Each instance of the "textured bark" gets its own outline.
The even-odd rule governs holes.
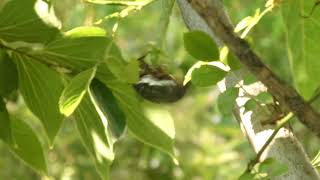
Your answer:
[[[296,113],[302,122],[303,122],[319,136],[320,123],[319,115],[298,95],[294,89],[287,85],[278,78],[264,65],[260,59],[250,48],[246,42],[236,36],[233,32],[233,27],[223,6],[221,0],[192,0],[189,2],[186,0],[177,0],[183,18],[187,27],[191,30],[201,30],[210,34],[220,47],[225,43],[235,55],[236,54],[244,65],[266,85],[259,83],[244,87],[246,92],[241,91],[242,95],[248,93],[254,95],[267,90],[274,95],[286,111],[292,111]],[[303,148],[299,142],[288,128],[282,128],[278,133],[276,137],[259,160],[262,160],[268,157],[273,157],[288,166],[289,171],[285,174],[273,179],[289,180],[296,179],[320,179],[318,173],[312,166]],[[272,113],[268,108],[258,107],[252,111],[246,112],[242,106],[249,99],[245,97],[237,97],[237,105],[234,110],[236,118],[238,119],[243,132],[247,137],[255,152],[258,152],[272,133],[274,128],[272,125],[262,125],[262,122],[269,119]],[[224,91],[228,87],[233,87],[241,79],[244,69],[234,74],[229,75],[224,82],[219,84],[220,91]]]
[[[320,114],[314,109],[298,94],[296,90],[278,77],[264,64],[262,62],[261,58],[249,47],[248,43],[236,35],[233,30],[233,27],[229,21],[226,21],[227,17],[223,8],[221,1],[217,0],[189,0],[192,7],[203,19],[215,35],[218,36],[221,41],[229,47],[230,51],[237,56],[243,65],[252,73],[267,87],[269,92],[277,99],[285,112],[292,112],[297,115],[300,121],[320,138]]]

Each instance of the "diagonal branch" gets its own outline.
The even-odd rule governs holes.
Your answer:
[[[297,92],[297,91],[277,76],[263,63],[261,59],[250,47],[247,42],[236,35],[233,31],[233,26],[227,20],[220,0],[187,0],[193,8],[206,22],[211,31],[225,44],[229,47],[230,51],[236,55],[241,62],[252,73],[267,87],[269,92],[274,96],[287,113],[292,112],[298,117],[300,121],[319,137],[320,137],[320,114],[313,109]]]

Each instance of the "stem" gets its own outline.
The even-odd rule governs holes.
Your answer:
[[[294,114],[290,112],[284,117],[280,120],[279,120],[275,129],[271,135],[263,146],[259,151],[254,159],[249,163],[246,171],[252,172],[251,171],[255,165],[259,162],[262,155],[265,151],[267,148],[271,143],[279,131],[294,115]]]
[[[313,97],[309,100],[310,105],[311,104],[315,101],[320,97],[320,89],[319,87],[316,91],[316,92]]]
[[[231,52],[236,55],[242,64],[252,73],[268,88],[268,92],[275,97],[285,112],[286,113],[292,112],[299,118],[300,122],[304,124],[311,131],[320,137],[320,113],[315,110],[311,105],[304,100],[292,86],[285,82],[263,63],[262,59],[253,51],[247,42],[239,37],[234,33],[233,26],[228,20],[226,13],[223,8],[223,3],[219,0],[187,0],[193,8],[205,21],[210,29],[223,43],[227,45]]]

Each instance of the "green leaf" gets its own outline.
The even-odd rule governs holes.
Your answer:
[[[140,64],[138,60],[131,60],[125,67],[124,69],[125,75],[123,78],[127,80],[126,81],[127,83],[131,83],[133,84],[139,81],[139,76]]]
[[[288,55],[290,62],[292,70],[292,75],[294,78],[294,82],[297,89],[304,98],[307,99],[311,98],[313,94],[320,84],[320,76],[316,76],[320,73],[320,63],[319,59],[320,53],[320,47],[318,43],[320,40],[319,26],[318,19],[320,19],[320,13],[316,10],[309,18],[304,18],[298,14],[308,15],[314,5],[315,1],[304,0],[298,1],[299,0],[294,0],[284,4],[280,7],[282,7],[282,14],[286,30],[287,45]]]
[[[253,99],[251,99],[247,101],[244,106],[246,111],[255,110],[253,109],[257,106],[257,102]]]
[[[244,80],[244,85],[249,85],[254,83],[258,81],[256,77],[251,73],[247,73],[246,75],[245,73]]]
[[[6,106],[1,97],[0,98],[0,139],[9,144],[14,144],[13,141],[11,126],[11,123],[8,112],[7,111]]]
[[[60,112],[66,116],[70,116],[78,106],[89,88],[89,86],[96,73],[96,66],[92,68],[87,70],[80,73],[72,79],[63,91],[59,101],[59,104]]]
[[[165,39],[168,27],[170,21],[170,17],[172,13],[173,5],[174,7],[175,0],[164,0],[166,1],[161,1],[160,10],[161,14],[157,27],[157,43],[159,47],[162,47],[164,44]]]
[[[104,63],[106,58],[115,58],[119,60],[123,61],[120,51],[114,43],[112,39],[105,37],[102,29],[98,29],[94,27],[85,27],[87,28],[81,27],[83,28],[78,28],[65,33],[66,35],[58,38],[54,41],[45,46],[43,49],[34,52],[32,52],[40,57],[38,59],[54,64],[57,64],[73,71],[77,72],[88,69],[94,66],[98,63],[100,63],[97,72],[97,76],[102,77],[107,80],[112,80],[116,78],[110,71],[106,63]]]
[[[53,39],[59,32],[59,31],[56,27],[60,26],[60,23],[54,15],[53,9],[49,6],[47,2],[40,0],[12,0],[7,2],[4,7],[0,11],[0,39],[10,42],[15,41],[40,42],[47,42]]]
[[[126,126],[126,119],[125,115],[121,109],[120,108],[116,99],[113,95],[111,91],[111,90],[98,80],[94,79],[90,87],[91,91],[91,93],[94,99],[96,104],[99,108],[105,117],[107,117],[108,124],[110,127],[110,129],[114,136],[118,138],[122,135]]]
[[[264,161],[259,164],[259,172],[269,172],[267,171],[272,168],[270,167],[276,163],[276,160],[273,158],[268,158],[264,160]]]
[[[276,163],[272,169],[272,170],[269,174],[270,177],[274,177],[282,175],[288,172],[288,166],[285,164],[280,163]]]
[[[125,83],[125,80],[127,77],[124,70],[125,66],[126,66],[124,62],[121,61],[115,57],[109,57],[109,58],[105,60],[105,62],[109,69],[112,73],[113,75],[117,77],[117,80],[124,81]]]
[[[314,167],[320,167],[320,150],[318,153],[311,162]]]
[[[5,96],[9,95],[12,91],[16,90],[18,85],[18,75],[16,66],[8,55],[2,51],[0,51],[0,96]]]
[[[89,94],[87,93],[74,113],[75,122],[81,138],[84,145],[89,153],[93,157],[98,172],[103,179],[108,179],[111,164],[114,158],[113,147],[113,143],[109,138],[107,132],[108,124],[105,117],[97,112],[94,105],[91,101]]]
[[[246,17],[241,20],[240,21],[236,26],[234,29],[234,32],[238,32],[237,33],[243,30],[248,27],[251,23],[253,18],[252,16],[248,16]]]
[[[256,96],[256,99],[260,102],[265,104],[269,104],[274,102],[273,98],[271,94],[267,92],[263,92],[257,95],[259,96]]]
[[[197,68],[199,68],[203,65],[207,64],[208,63],[201,61],[200,61],[196,62],[196,63],[192,65],[192,67],[188,69],[187,73],[185,75],[183,85],[185,85],[190,81],[191,81],[192,76],[192,72]]]
[[[124,60],[120,57],[111,56],[104,61],[110,70],[117,78],[117,80],[133,84],[139,81],[139,76],[140,64],[138,60],[132,60],[128,63],[124,62]]]
[[[78,27],[64,33],[65,35],[66,36],[71,38],[92,37],[105,37],[106,35],[106,31],[104,29],[97,27],[92,27],[84,26],[82,27]]]
[[[70,36],[61,37],[50,43],[42,50],[38,52],[41,58],[46,58],[47,62],[55,63],[67,68],[79,70],[84,70],[90,68],[94,66],[99,62],[103,61],[105,53],[107,46],[110,42],[110,40],[104,37],[96,36],[98,37],[75,37],[70,35]]]
[[[17,64],[19,77],[19,89],[26,103],[29,108],[40,120],[43,124],[50,141],[52,143],[61,125],[62,121],[64,117],[60,113],[58,104],[60,96],[63,90],[63,85],[59,74],[55,71],[40,63],[29,58],[30,57],[23,56],[13,53],[13,58]]]
[[[228,65],[230,66],[231,70],[237,70],[242,68],[243,67],[239,60],[230,52],[229,52],[227,57]]]
[[[143,142],[159,149],[165,152],[171,156],[174,160],[173,145],[173,135],[167,132],[175,131],[170,129],[165,131],[161,129],[158,125],[154,123],[145,117],[140,103],[137,98],[137,95],[132,86],[122,83],[113,82],[115,83],[107,83],[107,85],[112,91],[114,95],[118,101],[120,106],[125,113],[127,118],[127,125],[131,133],[138,139]]]
[[[254,178],[255,176],[256,175],[249,172],[246,172],[244,173],[240,176],[238,180],[252,180],[256,178]]]
[[[14,146],[10,146],[10,147],[14,154],[15,154],[21,159],[34,169],[39,172],[47,175],[47,171],[46,158],[44,154],[42,146],[36,134],[32,128],[24,122],[20,120],[13,118],[12,119],[12,128],[14,140],[16,145]]]
[[[236,102],[236,98],[237,98],[239,93],[239,89],[237,88],[231,88],[229,89],[228,89],[224,92],[220,94],[217,101],[218,105],[219,111],[224,115],[232,114],[232,111],[234,107]]]
[[[260,9],[261,8],[257,8],[255,11],[255,14],[253,16],[249,16],[245,18],[236,26],[234,31],[237,32],[244,30],[242,34],[241,33],[241,38],[245,38],[252,28],[257,24],[258,24],[262,17],[265,15],[267,11],[262,12],[261,14]]]
[[[280,163],[273,158],[268,158],[259,164],[259,173],[267,173],[268,177],[273,177],[281,175],[287,172],[288,170],[288,169],[287,165]]]
[[[220,81],[226,76],[227,72],[223,70],[218,67],[212,65],[206,64],[208,65],[203,65],[198,68],[196,68],[192,71],[191,80],[192,83],[197,86],[204,87],[214,85],[218,82]]]
[[[174,138],[175,134],[174,122],[172,117],[169,111],[165,109],[160,105],[156,105],[148,103],[147,102],[145,108],[144,106],[144,111],[147,118],[149,119],[155,124],[162,130],[171,137]]]
[[[187,51],[190,55],[197,59],[207,61],[211,61],[218,60],[219,58],[219,50],[214,42],[211,37],[207,34],[201,31],[191,31],[193,32],[188,32],[184,34],[184,44]]]

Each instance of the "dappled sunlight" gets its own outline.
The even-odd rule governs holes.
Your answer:
[[[43,0],[37,0],[34,7],[35,9],[35,11],[38,15],[47,25],[52,26],[53,26],[60,29],[62,25],[61,23],[56,16],[54,11],[53,7],[48,4],[48,3]]]
[[[113,160],[114,158],[114,154],[112,148],[107,146],[105,143],[99,136],[95,131],[91,131],[91,134],[93,139],[94,147],[96,151],[96,157],[99,162],[103,162],[104,161],[103,158],[110,160]]]
[[[158,107],[155,107],[151,108],[145,108],[145,112],[147,117],[156,125],[163,131],[167,134],[172,138],[176,137],[175,136],[175,133],[174,122],[170,113],[170,112],[165,109]]]
[[[320,133],[320,114],[316,111],[320,108],[319,68],[320,47],[316,44],[320,39],[319,26],[320,12],[318,7],[320,0],[299,2],[295,1],[275,0],[254,1],[250,0],[233,1],[213,0],[14,0],[0,0],[0,155],[0,179],[85,180],[228,180],[278,179],[319,179],[317,172],[320,163],[319,141]],[[315,155],[314,161],[309,160]]]

